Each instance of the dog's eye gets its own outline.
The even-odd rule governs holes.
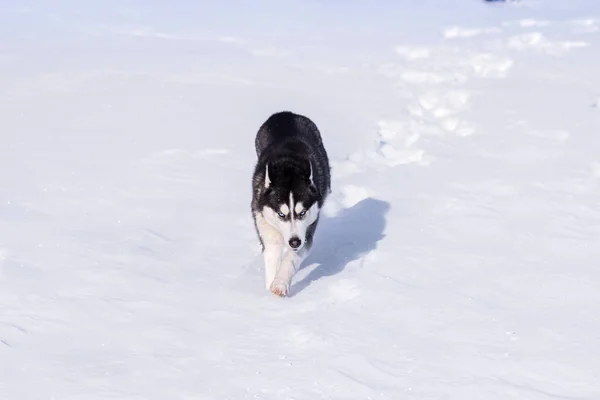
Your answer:
[[[306,214],[307,210],[302,210],[304,211],[302,211],[298,214],[301,218],[302,217]]]
[[[281,212],[278,212],[278,216],[281,218],[285,218],[285,214]]]

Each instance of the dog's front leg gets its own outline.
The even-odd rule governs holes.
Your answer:
[[[266,289],[270,290],[276,275],[281,263],[282,257],[282,250],[283,244],[276,242],[265,242],[264,245],[263,256],[265,268],[265,281]]]
[[[296,252],[288,248],[283,259],[271,286],[271,292],[279,296],[286,296],[289,292],[289,287],[292,279],[300,265],[307,255],[308,251],[306,247]]]
[[[262,252],[264,261],[265,271],[265,285],[267,290],[269,290],[281,263],[283,248],[283,239],[280,233],[272,226],[267,222],[261,213],[255,213],[255,219],[256,227],[263,246]]]

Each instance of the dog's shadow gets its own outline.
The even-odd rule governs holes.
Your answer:
[[[390,207],[388,202],[372,198],[367,198],[349,208],[342,210],[337,216],[329,218],[322,215],[315,235],[313,247],[300,269],[313,264],[318,264],[305,278],[293,285],[290,291],[291,296],[296,295],[318,279],[340,273],[345,268],[347,264],[364,256],[369,252],[375,249],[377,242],[384,237],[383,233],[386,225],[386,215]]]

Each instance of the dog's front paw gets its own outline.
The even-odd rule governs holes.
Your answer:
[[[270,287],[270,291],[274,294],[280,297],[282,297],[287,296],[288,292],[288,286],[283,280],[279,279],[276,278],[272,283]]]

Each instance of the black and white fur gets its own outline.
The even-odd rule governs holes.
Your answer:
[[[251,208],[264,259],[266,289],[281,297],[287,295],[292,278],[312,247],[314,235],[318,224],[320,211],[330,191],[331,182],[329,160],[318,128],[309,118],[287,111],[274,113],[264,122],[258,131],[255,140],[255,147],[258,158],[253,175]]]

